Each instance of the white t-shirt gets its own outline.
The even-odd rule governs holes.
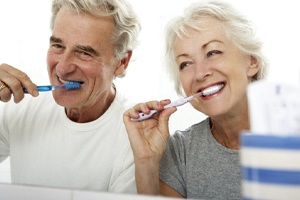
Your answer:
[[[40,93],[39,97],[33,98],[28,95],[23,101],[18,104],[13,103],[0,103],[0,163],[10,155],[11,167],[11,177],[12,183],[60,188],[114,192],[119,193],[136,193],[134,173],[134,160],[127,134],[122,120],[123,112],[131,105],[122,95],[117,92],[115,99],[107,111],[97,120],[87,123],[76,123],[68,119],[66,116],[64,108],[56,104],[51,93]]]

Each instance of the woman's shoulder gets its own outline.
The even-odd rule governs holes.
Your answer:
[[[209,132],[210,132],[210,124],[209,117],[208,117],[202,121],[198,123],[194,124],[186,129],[184,130],[177,130],[172,136],[171,134],[171,138],[178,139],[183,139],[185,140],[194,138],[195,136],[200,137],[198,136],[204,135]]]

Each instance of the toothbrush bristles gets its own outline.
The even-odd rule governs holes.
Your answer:
[[[79,89],[81,87],[81,83],[79,82],[73,81],[69,81],[71,82],[68,82],[65,84],[66,90],[72,90]]]
[[[224,86],[222,84],[218,84],[218,85],[213,86],[206,89],[199,93],[203,96],[207,96],[217,92],[219,90]]]

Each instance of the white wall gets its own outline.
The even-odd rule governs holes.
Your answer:
[[[168,78],[162,71],[163,28],[167,20],[171,17],[181,13],[184,7],[196,0],[154,0],[150,1],[136,0],[130,0],[140,16],[142,24],[141,41],[140,45],[133,55],[133,60],[130,66],[126,77],[116,82],[117,86],[133,100],[138,102],[152,100],[169,98],[173,100],[178,98],[169,82]],[[0,63],[8,63],[26,72],[37,85],[48,84],[48,79],[46,67],[46,54],[50,33],[49,23],[50,17],[50,1],[32,0],[16,0],[12,1],[1,1],[0,6]],[[260,35],[265,44],[265,50],[270,62],[270,71],[269,80],[291,84],[299,85],[300,65],[299,59],[300,33],[299,23],[300,15],[298,2],[294,0],[276,1],[248,0],[228,0],[248,15],[256,24]],[[200,113],[193,110],[188,104],[178,109],[178,112],[171,117],[170,125],[171,133],[178,129],[183,129],[196,122],[200,121],[204,116]],[[0,181],[2,176],[0,172]],[[3,163],[0,167],[4,167]]]

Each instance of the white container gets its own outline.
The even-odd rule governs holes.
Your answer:
[[[265,135],[243,132],[241,135],[241,143],[240,158],[242,174],[242,191],[244,200],[300,200],[300,136],[289,136],[269,135]]]

